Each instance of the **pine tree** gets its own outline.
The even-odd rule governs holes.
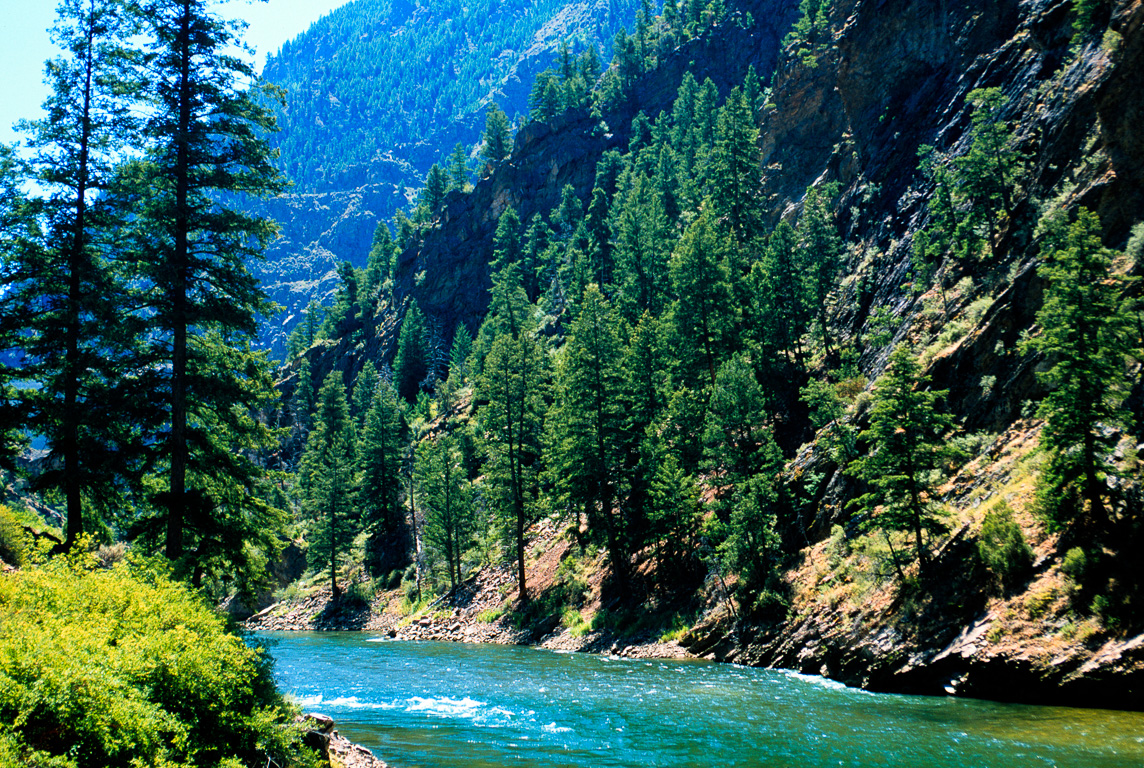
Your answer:
[[[423,201],[427,207],[431,216],[435,218],[443,204],[449,188],[449,180],[445,172],[435,163],[430,169],[426,177],[426,183],[423,193]]]
[[[260,256],[275,232],[273,222],[242,213],[222,201],[229,195],[277,193],[284,183],[275,169],[265,135],[275,124],[263,92],[241,88],[255,77],[253,66],[230,53],[237,40],[237,24],[220,19],[206,0],[146,0],[140,4],[151,31],[146,50],[150,80],[145,131],[150,154],[139,188],[147,189],[146,206],[137,219],[138,245],[148,256],[141,260],[153,290],[151,323],[155,364],[168,372],[161,392],[168,424],[163,436],[165,460],[169,463],[167,488],[162,497],[166,515],[165,554],[174,561],[182,559],[187,543],[185,532],[189,513],[208,515],[213,504],[208,486],[222,479],[212,462],[226,452],[209,422],[237,417],[255,406],[265,394],[254,385],[268,379],[265,358],[250,354],[222,368],[219,351],[239,349],[257,333],[257,321],[271,306],[245,264]],[[257,471],[229,479],[240,486],[255,479]],[[204,344],[207,338],[217,338],[218,344]]]
[[[702,521],[702,506],[699,489],[693,477],[685,472],[670,447],[654,429],[648,429],[640,445],[638,473],[647,485],[647,498],[644,510],[649,539],[655,550],[657,562],[657,584],[666,586],[673,576],[681,575],[686,571],[687,563],[697,548],[697,541]]]
[[[778,531],[779,484],[780,454],[767,430],[768,440],[764,448],[767,468],[738,485],[732,491],[729,520],[723,529],[725,537],[718,550],[725,567],[739,575],[736,590],[740,605],[748,615],[761,616],[777,613],[781,616],[786,604],[780,592],[783,586],[781,581],[782,543]]]
[[[766,424],[765,395],[747,358],[737,353],[720,366],[709,400],[704,440],[708,465],[722,483],[732,487],[748,479],[762,470],[768,440],[772,440]]]
[[[556,401],[550,414],[552,426],[547,463],[559,497],[570,511],[587,516],[590,534],[607,544],[614,574],[620,584],[627,583],[629,567],[629,528],[624,508],[619,502],[619,485],[622,470],[624,417],[620,395],[623,389],[622,348],[617,333],[619,317],[597,287],[591,283],[585,291],[578,316],[572,327],[556,373]]]
[[[449,381],[457,388],[463,387],[470,374],[470,359],[473,349],[473,338],[463,323],[459,323],[454,335],[450,350]]]
[[[355,485],[355,437],[341,376],[335,372],[328,376],[321,387],[314,429],[309,436],[300,469],[304,491],[303,509],[311,523],[308,557],[312,566],[328,567],[332,594],[335,600],[341,595],[337,582],[338,563],[347,553],[358,526],[353,504]]]
[[[464,192],[469,190],[469,175],[468,158],[464,145],[458,142],[451,153],[448,170],[448,175],[451,188]]]
[[[130,215],[116,194],[116,167],[123,154],[139,137],[139,123],[132,108],[141,88],[133,70],[139,58],[127,41],[139,31],[139,16],[119,0],[69,0],[60,4],[52,35],[62,54],[46,64],[46,76],[52,90],[44,105],[46,117],[20,126],[28,136],[33,180],[48,196],[36,203],[35,215],[43,224],[42,237],[24,237],[8,258],[5,302],[20,307],[7,318],[20,326],[23,378],[36,381],[39,386],[20,391],[30,406],[29,429],[46,438],[51,449],[47,469],[34,480],[35,489],[61,491],[66,511],[66,548],[85,532],[84,515],[97,503],[122,507],[122,481],[136,475],[142,452],[138,393],[127,391],[128,382],[147,372],[136,347],[141,328],[128,287],[133,276],[117,245],[123,221]]]
[[[837,184],[831,183],[822,188],[813,187],[807,191],[798,227],[798,247],[801,252],[799,261],[808,266],[808,305],[816,311],[825,352],[829,355],[831,350],[827,310],[829,295],[836,287],[844,246],[827,206],[837,192]]]
[[[425,518],[424,536],[429,545],[444,554],[449,576],[451,591],[455,591],[461,580],[461,558],[471,545],[473,530],[473,516],[470,484],[465,477],[460,450],[454,437],[446,433],[438,437],[422,441],[417,447],[415,471],[419,502]]]
[[[721,235],[710,210],[705,210],[687,229],[677,247],[671,263],[671,279],[677,299],[672,306],[671,315],[675,332],[677,358],[685,379],[691,386],[704,385],[699,377],[705,375],[709,385],[714,386],[717,369],[723,360],[732,337],[735,321],[728,273],[723,258],[734,246],[727,237]]]
[[[426,341],[427,328],[424,315],[414,300],[408,308],[399,333],[397,349],[393,365],[395,385],[400,396],[408,403],[415,402],[422,383],[429,374],[429,362]]]
[[[667,370],[672,351],[668,346],[663,321],[645,312],[631,333],[624,355],[624,409],[627,415],[626,431],[629,436],[639,437],[660,420],[666,410],[669,385]]]
[[[17,353],[23,343],[22,334],[27,315],[20,308],[16,293],[9,282],[9,288],[0,297],[0,470],[12,472],[26,440],[21,432],[26,424],[25,411],[15,383],[25,374],[15,362]],[[0,263],[9,271],[13,261],[27,248],[36,247],[41,233],[35,215],[35,206],[23,188],[26,173],[23,162],[11,146],[0,144]]]
[[[493,247],[493,258],[490,264],[491,271],[495,273],[507,266],[520,260],[522,253],[522,249],[520,237],[521,222],[516,212],[512,207],[508,207],[501,214],[494,234]]]
[[[1042,333],[1024,342],[1023,349],[1044,353],[1052,366],[1038,376],[1048,391],[1037,412],[1046,421],[1039,440],[1050,458],[1042,476],[1039,495],[1042,508],[1057,526],[1083,516],[1083,501],[1094,524],[1106,523],[1108,515],[1102,496],[1107,489],[1104,476],[1114,470],[1108,458],[1114,448],[1114,440],[1104,427],[1123,425],[1125,415],[1120,405],[1128,390],[1125,361],[1132,348],[1128,312],[1122,303],[1123,281],[1111,275],[1112,253],[1102,245],[1100,220],[1096,214],[1083,208],[1070,226],[1062,212],[1048,221],[1044,260],[1037,270],[1047,283],[1043,305],[1036,317]]]
[[[1012,133],[1003,119],[1003,113],[1007,100],[998,87],[972,90],[966,98],[973,110],[970,131],[970,146],[967,152],[953,161],[956,170],[955,179],[958,190],[969,201],[969,210],[977,227],[983,228],[991,250],[996,247],[995,236],[999,226],[999,213],[1010,220],[1015,212],[1011,194],[1025,157],[1012,146]]]
[[[293,404],[294,421],[301,431],[303,436],[308,435],[312,425],[312,419],[317,407],[317,397],[313,382],[312,368],[308,356],[302,355],[298,366],[297,379],[292,400]]]
[[[619,288],[617,304],[626,317],[633,322],[645,309],[656,315],[662,314],[667,302],[668,270],[672,236],[662,199],[656,192],[653,184],[641,174],[633,174],[630,187],[624,194],[615,226],[615,247],[616,279]]]
[[[363,365],[354,382],[351,413],[358,427],[363,426],[373,402],[375,393],[380,385],[381,378],[372,360],[367,360]]]
[[[811,315],[805,281],[806,269],[802,262],[795,231],[788,223],[782,221],[769,237],[763,261],[753,266],[752,271],[758,270],[761,284],[755,294],[758,306],[753,312],[755,319],[768,325],[780,348],[790,355],[800,367],[803,363],[802,338],[808,327]]]
[[[946,392],[924,390],[929,379],[921,373],[918,361],[903,343],[895,348],[885,371],[874,387],[869,428],[858,436],[870,446],[868,455],[852,462],[848,471],[871,485],[873,490],[850,502],[869,516],[867,525],[886,531],[909,531],[913,536],[915,554],[924,576],[928,570],[930,561],[929,549],[922,532],[929,532],[931,537],[946,530],[939,508],[931,497],[944,462],[944,440],[954,424],[953,416],[938,409],[938,401],[946,396]]]
[[[488,402],[479,412],[488,458],[489,485],[495,508],[505,525],[517,565],[518,589],[521,601],[528,601],[524,565],[524,531],[531,517],[531,506],[526,500],[534,495],[544,411],[543,394],[547,385],[546,359],[535,337],[535,319],[522,283],[520,261],[509,261],[503,250],[497,260],[506,263],[494,276],[489,311],[479,333],[478,349],[487,350],[475,388],[476,399]]]
[[[509,156],[512,148],[512,140],[509,123],[507,116],[496,104],[490,102],[487,108],[485,128],[481,150],[481,157],[486,161],[486,168],[494,167]]]
[[[534,303],[538,300],[545,277],[550,278],[547,261],[549,245],[554,235],[553,231],[537,212],[529,222],[529,227],[525,232],[521,249],[521,270],[524,287],[530,303]]]
[[[752,111],[741,91],[736,87],[729,95],[717,118],[713,146],[708,173],[710,183],[712,203],[718,215],[726,218],[731,232],[740,244],[748,243],[761,234],[762,226],[758,216],[761,209],[761,181],[760,154],[757,146],[759,131],[755,124]]]
[[[406,443],[402,437],[403,429],[400,403],[397,393],[389,382],[381,379],[375,389],[357,450],[360,478],[359,505],[363,528],[366,533],[366,565],[374,574],[383,574],[402,567],[407,561],[409,533],[402,505],[402,464]]]

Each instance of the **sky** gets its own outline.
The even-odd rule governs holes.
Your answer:
[[[0,143],[12,143],[20,138],[11,128],[17,120],[36,118],[41,114],[41,104],[47,91],[43,83],[43,62],[56,54],[48,33],[55,16],[56,0],[0,0],[0,69],[4,74],[0,79]],[[256,49],[256,60],[260,68],[268,55],[305,30],[311,23],[349,0],[230,0],[221,6],[222,16],[243,18],[249,22],[245,40]]]

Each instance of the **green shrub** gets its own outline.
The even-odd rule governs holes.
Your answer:
[[[18,567],[23,565],[29,549],[29,544],[27,535],[20,520],[13,510],[6,506],[0,504],[0,560],[10,565]]]
[[[1003,589],[1009,589],[1022,581],[1028,574],[1033,562],[1033,554],[1019,526],[1014,520],[1011,508],[1002,500],[985,517],[977,543],[977,549],[980,560],[989,570]]]
[[[1073,547],[1067,551],[1062,561],[1061,570],[1073,583],[1078,585],[1082,582],[1087,566],[1087,556],[1084,550],[1079,547]]]
[[[171,581],[161,567],[130,558],[102,570],[94,557],[85,554],[0,576],[0,724],[0,766],[48,765],[74,768],[126,766],[266,766],[269,759],[281,766],[317,765],[312,753],[299,747],[299,730],[290,722],[293,713],[273,686],[268,657],[225,629],[224,620],[187,587]]]
[[[349,605],[362,607],[367,606],[372,602],[376,595],[376,590],[373,580],[364,578],[351,583],[346,590],[343,596],[343,600]]]

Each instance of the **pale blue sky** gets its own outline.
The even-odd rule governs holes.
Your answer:
[[[38,117],[46,91],[43,81],[43,62],[57,53],[49,40],[48,30],[53,23],[57,0],[0,0],[0,94],[0,142],[11,143],[19,138],[11,128],[17,120]],[[256,50],[259,65],[265,62],[267,54],[278,50],[282,44],[301,33],[313,22],[332,9],[345,4],[350,0],[230,0],[222,4],[221,11],[224,16],[244,18],[249,22],[246,39]]]

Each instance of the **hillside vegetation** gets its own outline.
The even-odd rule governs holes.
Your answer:
[[[699,623],[706,650],[837,674],[872,687],[932,689],[969,675],[958,690],[1004,696],[983,669],[1025,681],[1027,696],[1049,696],[1102,650],[1124,675],[1138,675],[1139,662],[1120,655],[1141,625],[1139,581],[1127,560],[1141,533],[1135,453],[1140,377],[1134,277],[1144,239],[1129,200],[1141,199],[1140,158],[1121,113],[1135,109],[1124,79],[1140,55],[1135,2],[1065,9],[997,4],[981,15],[928,5],[874,11],[848,2],[755,3],[706,8],[706,32],[673,54],[651,56],[687,22],[688,6],[669,5],[618,50],[594,97],[604,121],[543,95],[568,80],[557,72],[538,80],[533,115],[509,156],[467,196],[441,197],[392,232],[380,227],[366,269],[345,277],[324,326],[297,338],[284,391],[292,393],[301,485],[314,524],[327,531],[335,497],[353,511],[354,485],[315,498],[306,486],[324,475],[312,442],[339,409],[364,424],[354,448],[368,493],[342,535],[349,554],[355,530],[364,569],[386,579],[410,557],[409,587],[454,586],[487,558],[511,561],[519,606],[528,603],[528,530],[537,519],[560,520],[577,546],[606,553],[605,603],[679,605],[727,589],[723,607]],[[1064,636],[1066,663],[1025,640],[994,654],[1021,625],[1004,616],[1028,589],[1047,602],[1030,613]],[[794,11],[777,64],[751,47],[771,30],[756,20]],[[807,578],[868,584],[818,602],[807,595]],[[700,59],[701,42],[753,52],[732,67]],[[794,658],[781,649],[808,620],[818,628],[814,648]],[[840,600],[855,611],[842,634],[824,617]],[[969,624],[981,635],[951,663],[951,644]],[[832,566],[809,577],[806,565],[825,545]],[[887,609],[893,638],[869,648],[863,638],[886,628]],[[328,569],[346,555],[324,548],[315,557]],[[376,439],[391,440],[391,459],[379,461]],[[946,660],[929,678],[916,672],[938,656]],[[412,490],[415,531],[401,509]],[[993,466],[1011,450],[1020,461]]]

